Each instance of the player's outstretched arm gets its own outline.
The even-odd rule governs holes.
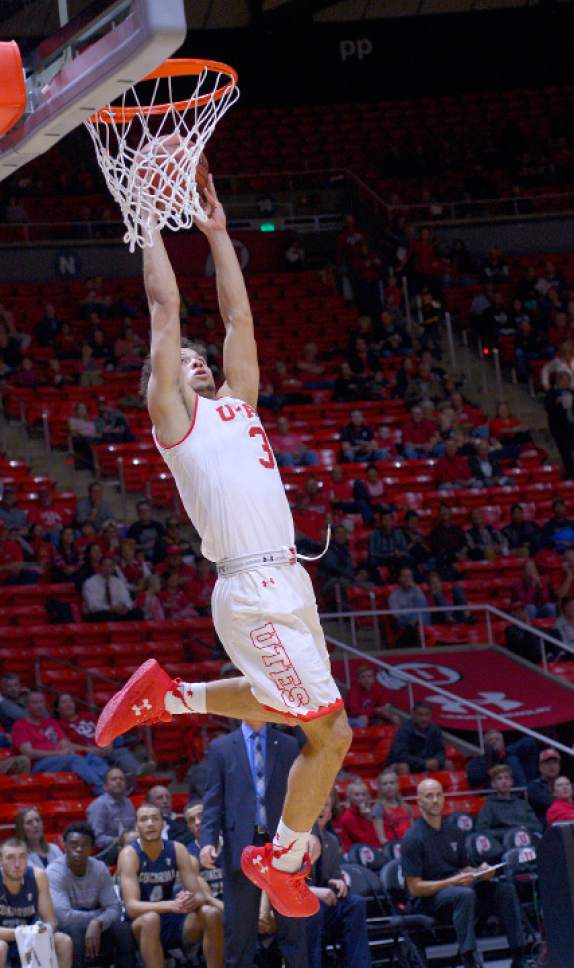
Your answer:
[[[205,191],[206,207],[206,219],[202,221],[197,220],[197,226],[206,236],[210,245],[215,268],[219,306],[226,331],[223,354],[223,363],[225,383],[219,392],[218,397],[230,394],[256,406],[259,388],[259,371],[251,310],[243,276],[235,250],[227,232],[225,213],[216,193],[211,174]]]
[[[180,298],[176,279],[159,230],[155,230],[153,246],[144,248],[143,262],[144,284],[149,306],[151,326],[151,374],[147,391],[148,410],[162,442],[168,445],[179,441],[189,429],[190,415],[182,394],[180,385],[181,369]]]

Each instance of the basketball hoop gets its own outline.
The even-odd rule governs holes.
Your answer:
[[[142,80],[154,82],[148,104],[142,104],[135,86],[123,93],[119,104],[105,106],[85,122],[94,143],[98,161],[111,194],[120,207],[127,230],[124,239],[132,253],[137,246],[151,245],[153,228],[178,230],[191,227],[195,219],[205,219],[196,178],[196,171],[205,147],[219,120],[238,98],[237,72],[226,64],[207,60],[169,59]],[[175,79],[189,76],[196,77],[194,90],[190,97],[180,101],[173,97]],[[165,145],[178,138],[178,151],[167,151]]]
[[[24,112],[27,100],[25,77],[21,56],[18,46],[14,41],[0,42],[0,137],[12,129]]]

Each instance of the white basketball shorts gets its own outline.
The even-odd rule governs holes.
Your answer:
[[[218,635],[230,659],[249,681],[254,696],[266,709],[307,721],[329,714],[343,707],[343,701],[331,673],[329,657],[318,615],[313,587],[307,571],[299,563],[276,565],[257,565],[229,576],[220,576],[215,586],[212,599],[213,620]]]

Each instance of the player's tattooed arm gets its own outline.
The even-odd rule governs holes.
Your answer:
[[[226,332],[223,353],[223,364],[225,383],[218,395],[230,394],[244,400],[252,405],[256,405],[259,387],[259,370],[251,309],[243,275],[234,247],[226,229],[225,213],[216,193],[211,175],[205,192],[206,220],[197,222],[198,228],[205,234],[209,242],[215,267],[219,306]]]

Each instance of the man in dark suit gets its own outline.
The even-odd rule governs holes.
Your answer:
[[[323,933],[334,931],[341,937],[345,968],[370,968],[371,964],[366,917],[366,899],[350,893],[342,872],[342,851],[337,837],[325,828],[332,818],[332,799],[330,795],[317,821],[321,853],[313,866],[311,880],[311,890],[321,901],[319,912],[306,922],[309,968],[322,968],[322,947]]]
[[[241,852],[249,844],[265,844],[272,840],[280,818],[286,791],[289,771],[299,752],[297,741],[271,725],[244,721],[237,730],[212,742],[207,755],[207,780],[204,794],[200,841],[200,863],[207,868],[215,866],[220,834],[223,838],[222,856],[218,862],[223,868],[223,888],[225,935],[225,968],[252,968],[256,951],[261,892],[241,871]],[[305,920],[285,918],[275,913],[278,943],[288,968],[307,968]]]

